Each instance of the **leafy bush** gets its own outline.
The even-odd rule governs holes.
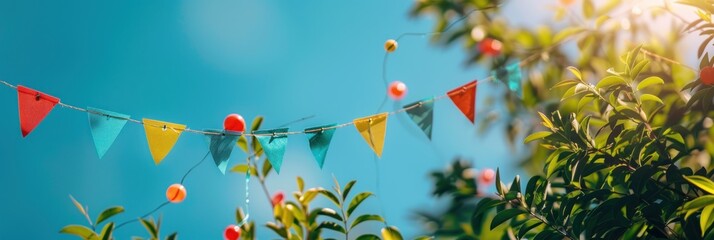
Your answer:
[[[484,224],[503,239],[714,239],[714,185],[710,159],[714,152],[712,102],[714,98],[714,79],[704,73],[711,70],[714,62],[707,52],[707,47],[714,38],[714,26],[711,22],[714,0],[678,1],[693,8],[699,17],[696,21],[672,24],[674,30],[664,39],[655,37],[651,28],[644,24],[643,15],[681,17],[667,5],[628,16],[629,34],[616,27],[606,27],[624,19],[612,17],[612,10],[629,9],[627,1],[612,1],[598,5],[586,0],[581,2],[583,16],[573,16],[571,1],[562,1],[563,5],[557,8],[573,18],[573,26],[565,28],[550,39],[551,29],[544,27],[535,31],[510,27],[502,19],[494,20],[498,7],[482,11],[475,21],[466,21],[461,29],[436,39],[448,43],[462,38],[466,43],[467,51],[474,54],[469,62],[482,62],[490,59],[495,67],[511,58],[526,58],[533,53],[541,53],[542,64],[525,63],[525,69],[529,72],[524,99],[511,106],[512,96],[504,95],[511,115],[506,117],[512,122],[519,116],[530,115],[540,120],[541,126],[527,126],[529,135],[525,139],[536,147],[523,164],[539,175],[532,177],[523,186],[518,176],[509,184],[504,183],[497,170],[496,196],[483,198],[476,204],[470,221],[463,217],[453,218],[458,222],[439,226],[435,233],[458,239],[481,239],[487,234],[478,229]],[[435,1],[417,2],[413,14],[435,13],[441,18],[436,30],[473,10],[499,5],[494,1]],[[695,34],[705,37],[698,50],[700,78],[678,62],[674,46],[686,34]],[[491,58],[480,53],[469,33],[475,27],[487,28],[487,36],[500,39],[515,39],[506,43],[501,56]],[[575,61],[562,54],[559,40],[565,39],[564,34],[577,40],[578,51]],[[455,209],[432,218],[431,222],[457,214]],[[529,53],[518,53],[528,42],[536,44]],[[628,38],[642,39],[643,47],[630,43]],[[512,124],[506,129],[513,140],[517,135],[511,131],[517,127]],[[621,46],[627,47],[629,51],[618,51]],[[437,180],[436,189],[443,187]]]

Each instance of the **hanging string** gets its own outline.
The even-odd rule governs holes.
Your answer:
[[[139,221],[139,219],[143,219],[151,215],[162,208],[172,202],[168,201],[161,203],[161,204],[151,211],[138,218],[126,221],[116,226],[115,230],[118,229],[127,224]],[[182,186],[187,176],[197,167],[206,160],[210,153],[210,151],[206,153],[203,158],[188,170],[183,176],[180,182]],[[248,190],[247,184],[246,187],[246,194]],[[177,191],[176,196],[180,193]],[[246,202],[247,200],[247,194],[246,196]]]

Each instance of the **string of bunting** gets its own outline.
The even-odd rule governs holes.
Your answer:
[[[443,95],[408,104],[399,110],[358,118],[346,123],[324,125],[305,129],[301,131],[290,131],[286,128],[271,129],[248,132],[221,130],[193,130],[182,124],[144,118],[140,122],[129,115],[92,107],[82,108],[64,103],[58,98],[34,89],[20,85],[16,86],[0,79],[0,83],[17,90],[20,125],[22,136],[27,137],[57,105],[67,108],[88,113],[89,124],[95,147],[99,158],[103,157],[121,132],[127,122],[143,124],[150,152],[155,164],[159,164],[169,153],[183,132],[202,134],[208,137],[211,156],[221,173],[225,174],[227,163],[234,145],[240,136],[254,136],[259,141],[276,172],[280,172],[289,135],[303,134],[307,136],[311,150],[318,165],[323,166],[330,143],[336,129],[354,125],[369,146],[378,156],[382,156],[388,116],[405,112],[416,125],[431,139],[434,103],[448,97],[470,122],[474,123],[477,81],[475,80],[454,89]],[[522,91],[521,84],[522,75],[520,65],[522,61],[495,71],[484,80],[494,79],[505,83],[509,89],[519,95]]]
[[[474,80],[436,97],[424,99],[405,105],[396,111],[380,113],[355,119],[350,122],[339,124],[331,124],[307,128],[301,131],[290,131],[287,127],[249,132],[222,130],[193,130],[182,124],[144,118],[140,121],[133,119],[129,115],[91,107],[81,108],[61,102],[59,98],[21,85],[16,86],[1,80],[2,84],[16,89],[18,96],[18,105],[21,133],[23,138],[29,135],[57,105],[67,108],[88,113],[89,124],[95,147],[99,158],[103,157],[121,132],[127,122],[143,124],[150,152],[155,164],[159,164],[169,153],[183,132],[201,134],[208,137],[210,153],[219,171],[224,174],[234,145],[240,136],[254,136],[259,141],[276,172],[280,172],[289,135],[306,134],[310,148],[319,167],[323,167],[332,138],[336,129],[354,125],[357,130],[377,156],[381,157],[386,135],[387,118],[391,115],[405,113],[424,133],[427,138],[431,139],[433,126],[434,102],[449,98],[452,102],[471,123],[475,122],[476,113],[475,109],[478,81]],[[492,71],[491,75],[480,81],[494,80],[503,83],[517,96],[522,96],[522,66],[532,59],[523,60]],[[649,57],[694,69],[679,62],[668,59],[648,51],[643,50]]]

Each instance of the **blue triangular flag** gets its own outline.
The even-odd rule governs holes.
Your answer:
[[[130,116],[105,110],[88,107],[87,109],[91,132],[97,153],[100,159],[104,156],[107,151],[111,146],[125,125]]]
[[[412,120],[427,136],[431,140],[432,133],[433,119],[433,101],[429,99],[426,99],[404,106],[406,112]]]
[[[336,129],[334,123],[333,125],[329,125],[311,128],[305,129],[305,132],[308,137],[311,150],[314,156],[316,161],[321,169],[322,169],[329,146],[334,133]]]
[[[492,76],[495,80],[500,81],[507,85],[510,90],[516,93],[520,98],[523,95],[522,90],[522,74],[521,70],[520,63],[515,63],[502,68],[492,71]]]
[[[229,132],[214,130],[203,130],[207,132],[222,133],[215,135],[207,135],[209,142],[209,150],[216,165],[221,173],[225,174],[226,169],[229,158],[239,136],[239,133]]]
[[[281,129],[263,130],[253,132],[254,136],[256,137],[273,167],[279,174],[283,159],[283,155],[284,155],[288,139],[287,135],[285,134],[288,130],[288,128],[279,128]]]

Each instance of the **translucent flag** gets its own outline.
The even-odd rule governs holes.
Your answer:
[[[509,90],[517,94],[517,96],[522,97],[523,93],[522,92],[522,74],[521,70],[520,63],[514,63],[503,68],[492,71],[492,77],[496,80],[502,82],[508,86]]]
[[[404,109],[407,109],[406,112],[415,124],[426,134],[430,140],[432,135],[433,119],[433,101],[430,101],[430,99],[425,99],[405,106],[404,105]]]
[[[372,150],[376,153],[378,157],[381,157],[383,149],[384,141],[386,134],[386,128],[388,113],[382,113],[378,114],[353,120],[353,122],[358,131],[369,145]]]
[[[283,158],[288,140],[288,136],[285,134],[281,134],[287,132],[289,128],[281,128],[279,129],[265,130],[255,131],[254,133],[265,153],[276,172],[279,173],[283,160]]]
[[[306,134],[309,140],[309,144],[316,161],[321,169],[322,169],[329,146],[334,133],[336,129],[334,123],[333,125],[329,125],[311,128],[305,129]]]
[[[87,107],[90,128],[93,139],[98,156],[101,159],[112,145],[115,140],[120,133],[127,122],[127,119],[131,116],[123,114],[90,107]]]
[[[180,136],[182,132],[186,129],[185,125],[178,124],[148,119],[142,119],[150,151],[155,164],[159,164],[167,155],[171,150]]]
[[[209,143],[209,150],[214,162],[218,168],[221,173],[224,174],[226,170],[228,161],[236,142],[239,136],[239,133],[229,132],[214,130],[204,130],[205,132],[220,133],[215,135],[206,135],[208,139]]]

